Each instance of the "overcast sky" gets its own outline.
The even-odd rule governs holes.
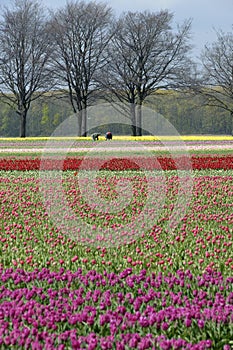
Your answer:
[[[222,30],[225,32],[233,32],[233,0],[133,0],[129,1],[121,0],[102,0],[110,6],[111,6],[115,14],[118,15],[124,11],[141,11],[148,10],[157,12],[162,9],[167,9],[174,13],[174,23],[182,24],[185,19],[192,18],[192,44],[196,46],[193,52],[195,56],[199,55],[204,45],[208,43],[212,43],[216,38],[215,30]],[[66,0],[42,0],[45,6],[54,9],[62,7],[66,4]],[[13,2],[10,0],[0,0],[1,5],[8,5]]]

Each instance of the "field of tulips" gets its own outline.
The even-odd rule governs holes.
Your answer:
[[[125,157],[105,155],[87,158],[84,163],[81,155],[64,157],[46,155],[42,161],[39,155],[18,157],[14,154],[0,157],[0,342],[0,349],[31,349],[35,350],[70,349],[142,349],[187,349],[200,350],[205,349],[228,350],[233,349],[233,255],[232,251],[233,235],[233,156],[230,152],[226,154],[219,148],[217,153],[177,154],[173,157],[156,153],[145,158],[141,155]],[[184,183],[191,179],[191,193],[183,205],[182,200],[186,193],[179,180],[184,171]],[[90,190],[88,181],[92,181],[93,196],[83,195]],[[151,197],[150,192],[153,184],[157,192]],[[127,193],[126,186],[130,185],[131,196]],[[63,197],[59,196],[58,190],[62,190]],[[5,140],[3,148],[8,147]],[[146,225],[145,218],[151,223]],[[88,232],[82,229],[88,226]],[[178,220],[174,222],[178,212]],[[71,224],[66,226],[65,220]]]

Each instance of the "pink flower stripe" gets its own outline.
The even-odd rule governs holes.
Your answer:
[[[198,170],[205,169],[222,169],[226,170],[233,169],[233,155],[219,156],[213,155],[215,156],[191,156],[190,159],[186,156],[177,156],[176,158],[164,157],[148,157],[144,158],[140,157],[119,158],[107,157],[103,158],[89,157],[85,159],[84,157],[76,157],[63,159],[51,158],[44,159],[42,162],[40,158],[29,159],[31,158],[19,159],[4,158],[0,160],[0,170],[17,170],[21,171],[36,170],[53,170],[57,169],[68,170],[76,170],[80,169],[91,170],[101,169],[112,170],[136,170],[143,169],[152,170],[157,169],[168,170],[185,169],[190,168]]]

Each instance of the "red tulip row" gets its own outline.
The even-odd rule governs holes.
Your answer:
[[[36,158],[32,159],[28,158],[24,159],[16,159],[4,158],[0,160],[0,170],[17,170],[21,171],[38,170],[54,170],[58,169],[65,170],[76,170],[80,169],[91,170],[103,169],[110,170],[134,170],[145,169],[149,170],[160,169],[160,170],[193,169],[199,170],[204,169],[225,169],[223,170],[233,169],[233,155],[219,156],[216,155],[212,156],[194,156],[189,156],[191,157],[183,156],[178,156],[173,158],[169,157],[148,157],[144,158],[140,157],[120,158],[108,157],[104,158],[88,157],[72,157],[63,159],[53,158],[49,158],[41,160],[40,158]]]

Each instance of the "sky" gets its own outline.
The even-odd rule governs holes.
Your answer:
[[[192,19],[192,26],[191,33],[192,31],[191,44],[194,45],[193,51],[193,55],[198,58],[205,44],[212,44],[216,39],[216,31],[222,30],[224,32],[233,32],[233,0],[132,0],[128,1],[122,0],[99,0],[109,5],[117,16],[125,11],[142,11],[147,10],[157,12],[163,9],[167,9],[174,14],[173,23],[182,24],[185,19]],[[43,6],[53,9],[59,8],[65,6],[67,0],[42,0]],[[13,0],[0,0],[0,5],[7,6],[11,4]]]

